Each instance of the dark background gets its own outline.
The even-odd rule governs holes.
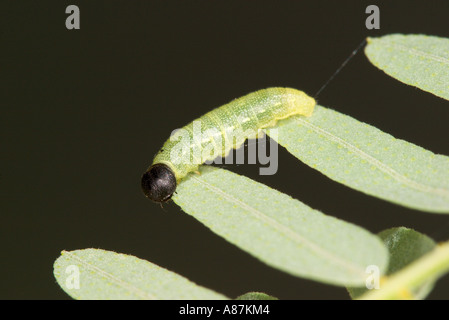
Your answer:
[[[219,237],[171,203],[162,208],[145,198],[140,189],[140,177],[171,132],[210,110],[252,91],[272,86],[287,86],[297,88],[313,96],[365,37],[396,33],[420,33],[449,37],[449,1],[314,1],[18,1],[2,2],[0,25],[1,54],[0,180],[1,240],[2,245],[0,299],[65,299],[69,297],[57,286],[52,273],[52,264],[61,251],[95,247],[138,256],[183,275],[200,284],[233,297],[248,291],[262,291],[284,299],[349,299],[345,289],[296,278],[267,266]],[[319,97],[319,103],[372,125],[399,138],[412,142],[436,153],[449,155],[448,128],[449,106],[447,101],[394,80],[371,65],[361,50]],[[398,206],[360,193],[330,180],[280,148],[278,173],[273,176],[258,176],[258,166],[245,165],[225,167],[284,192],[325,213],[356,224],[376,233],[386,228],[401,226],[413,228],[441,241],[449,238],[449,219],[447,215],[430,214]],[[375,2],[381,9],[381,30],[373,31],[365,29],[365,7]],[[81,30],[67,30],[65,8],[71,4],[79,5],[81,15]],[[429,298],[447,300],[449,279],[444,277]]]

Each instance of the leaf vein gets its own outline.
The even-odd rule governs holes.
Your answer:
[[[365,160],[374,166],[378,169],[387,174],[397,181],[419,191],[441,195],[445,197],[449,197],[449,190],[441,188],[437,188],[419,183],[404,176],[392,168],[348,142],[337,136],[321,128],[316,126],[309,122],[299,117],[295,117],[295,120],[300,123],[319,134],[321,134],[326,137],[330,140],[342,146],[356,154],[361,158]]]
[[[449,59],[448,59],[444,57],[438,56],[431,53],[427,52],[417,49],[408,47],[399,43],[391,42],[391,45],[398,48],[409,52],[409,53],[424,57],[439,62],[449,65]]]
[[[195,176],[193,178],[210,190],[224,197],[230,202],[235,204],[241,207],[260,220],[265,222],[278,232],[287,236],[293,240],[308,247],[313,252],[316,254],[329,259],[349,270],[355,274],[358,274],[365,278],[366,274],[359,267],[342,259],[311,241],[305,238],[291,229],[281,224],[255,208],[245,203],[219,188]]]
[[[77,261],[87,269],[93,272],[95,272],[104,277],[110,280],[119,286],[129,291],[139,297],[146,300],[150,299],[151,300],[156,300],[157,298],[153,295],[142,290],[130,284],[99,268],[85,261],[79,257],[68,251],[63,251],[62,253]]]

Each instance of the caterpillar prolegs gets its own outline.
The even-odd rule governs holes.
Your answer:
[[[259,90],[232,101],[211,111],[180,129],[168,139],[155,157],[152,164],[142,176],[141,184],[143,191],[148,198],[156,202],[164,202],[170,199],[176,189],[177,184],[188,174],[197,170],[199,165],[220,155],[225,156],[234,148],[240,147],[246,139],[255,137],[261,129],[273,127],[277,121],[295,115],[310,116],[316,104],[315,100],[301,91],[290,88],[281,88],[277,87]]]

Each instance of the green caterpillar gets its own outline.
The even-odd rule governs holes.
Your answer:
[[[274,126],[278,120],[284,119],[294,115],[310,116],[316,104],[315,100],[299,90],[288,88],[267,88],[249,94],[211,111],[177,131],[163,146],[154,159],[152,164],[142,176],[141,184],[144,194],[150,199],[156,202],[166,202],[172,197],[178,183],[188,174],[197,170],[199,165],[220,155],[225,156],[234,148],[240,147],[246,139],[255,137],[261,129]]]

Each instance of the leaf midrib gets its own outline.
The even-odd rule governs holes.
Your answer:
[[[418,49],[412,47],[408,47],[402,44],[395,42],[389,42],[389,45],[399,48],[401,50],[409,52],[409,53],[424,57],[434,61],[443,63],[449,65],[449,59],[446,58],[441,56],[435,55],[431,53]]]
[[[381,171],[385,173],[390,176],[397,181],[404,184],[409,187],[416,190],[423,192],[449,197],[449,190],[441,188],[437,188],[423,184],[408,178],[404,176],[395,170],[374,157],[368,154],[350,143],[335,135],[301,118],[295,117],[294,119],[298,122],[319,134],[321,134],[330,140],[351,151],[374,166]]]
[[[250,213],[257,218],[263,221],[277,231],[295,241],[309,248],[313,252],[319,256],[332,261],[342,266],[347,270],[363,278],[367,275],[360,268],[360,267],[338,257],[327,250],[321,247],[316,243],[305,238],[293,230],[279,223],[262,212],[238,199],[221,189],[195,176],[192,178],[200,183],[213,192],[224,197],[230,202],[239,206]]]
[[[62,255],[66,255],[72,259],[77,261],[87,269],[94,273],[96,273],[101,276],[110,280],[117,285],[122,288],[143,299],[148,300],[155,300],[158,298],[153,295],[140,289],[129,283],[123,280],[118,278],[112,274],[103,270],[98,267],[93,265],[74,254],[68,251],[62,251]]]

